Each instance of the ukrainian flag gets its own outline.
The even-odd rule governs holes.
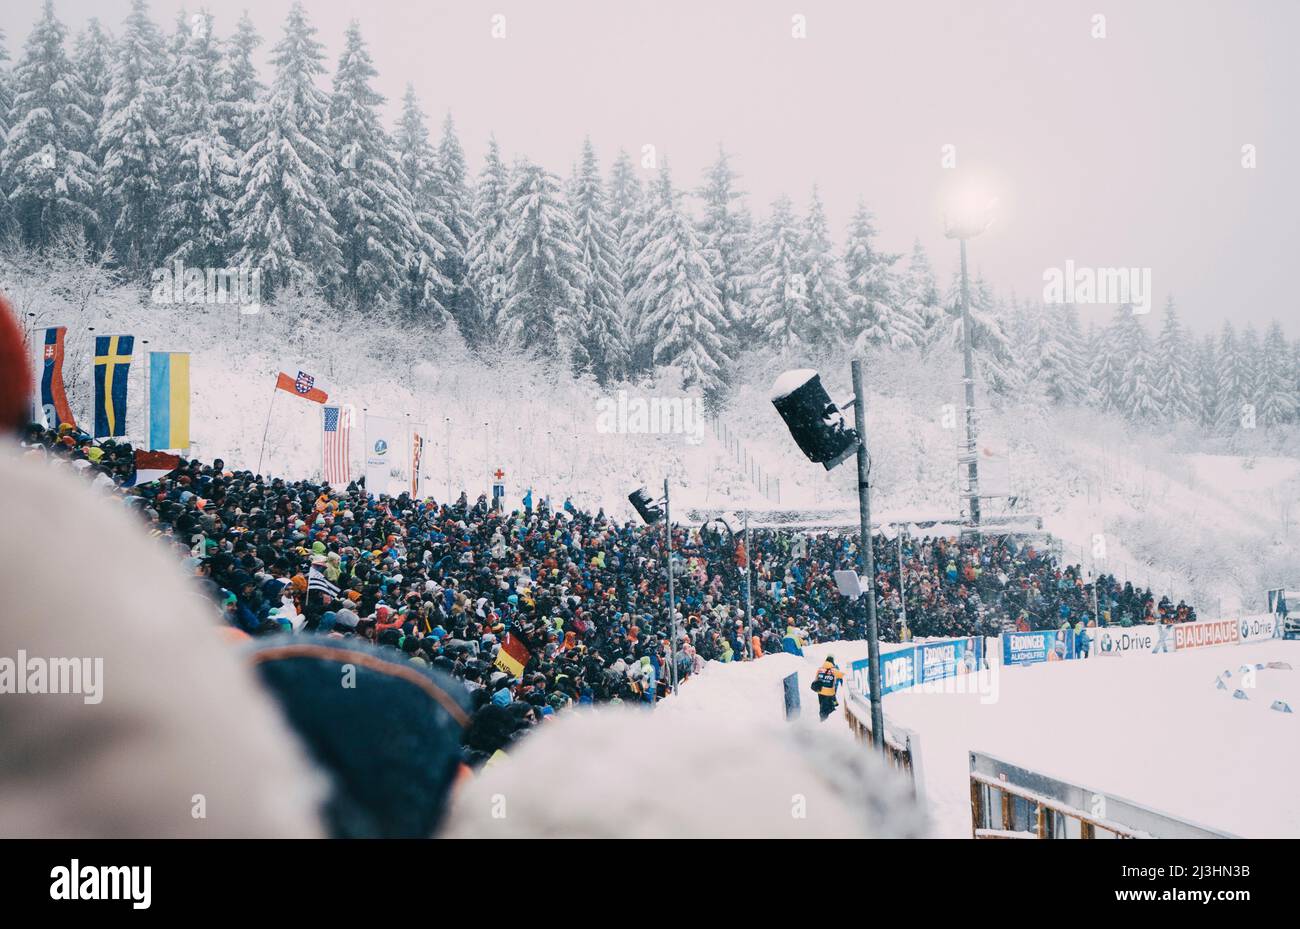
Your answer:
[[[150,352],[150,449],[182,449],[189,447],[190,399],[189,353]]]
[[[127,392],[129,371],[132,358],[134,336],[97,336],[95,340],[94,370],[95,392],[95,438],[125,436],[127,425]]]

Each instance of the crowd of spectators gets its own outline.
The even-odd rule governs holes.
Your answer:
[[[21,437],[27,452],[80,470],[139,514],[153,536],[172,548],[219,610],[232,637],[310,633],[363,639],[463,680],[475,711],[466,735],[468,760],[482,764],[529,726],[575,706],[608,702],[652,704],[663,697],[673,676],[663,529],[543,500],[511,509],[493,508],[484,496],[447,501],[369,495],[358,483],[336,488],[315,481],[268,478],[214,462],[185,461],[160,480],[133,487],[134,451],[127,443],[99,442],[66,426],[55,432],[31,425]],[[748,553],[741,539],[716,528],[672,527],[677,618],[677,678],[683,681],[710,660],[727,662],[820,641],[863,638],[864,609],[837,594],[832,571],[857,564],[856,532],[755,529]],[[1062,566],[1039,542],[1010,535],[902,539],[906,631],[900,599],[898,540],[875,538],[879,625],[884,638],[985,634],[1058,626],[1192,620],[1192,609],[1102,575],[1095,591],[1076,566]],[[745,608],[745,568],[751,566],[752,625]]]

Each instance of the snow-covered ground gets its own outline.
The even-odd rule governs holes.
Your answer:
[[[978,694],[898,693],[885,696],[886,716],[919,734],[924,796],[934,836],[968,837],[970,833],[968,751],[978,750],[1061,779],[1127,799],[1217,829],[1248,837],[1300,837],[1300,713],[1285,714],[1268,708],[1278,698],[1300,710],[1300,642],[1271,640],[1255,644],[1226,646],[1166,655],[1129,655],[998,670],[995,701]],[[867,654],[864,642],[838,642],[809,647],[805,659],[781,653],[750,664],[710,664],[705,673],[683,685],[679,699],[664,702],[657,712],[693,716],[780,718],[783,713],[781,678],[797,671],[805,715],[815,718],[816,703],[807,690],[813,671],[828,651],[842,668]],[[1239,682],[1241,665],[1285,661],[1296,670],[1259,670],[1247,701],[1215,687],[1216,678],[1227,670]],[[852,738],[841,709],[823,725]]]

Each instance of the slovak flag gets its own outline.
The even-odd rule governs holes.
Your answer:
[[[281,371],[278,375],[276,387],[299,397],[323,404],[327,401],[328,395],[325,391],[315,386],[315,378],[299,370],[296,378]]]

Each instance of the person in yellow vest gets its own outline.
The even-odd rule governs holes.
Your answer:
[[[827,655],[825,660],[814,677],[811,687],[818,696],[819,704],[819,718],[822,722],[830,715],[838,705],[836,694],[844,676],[835,663],[833,655]]]

